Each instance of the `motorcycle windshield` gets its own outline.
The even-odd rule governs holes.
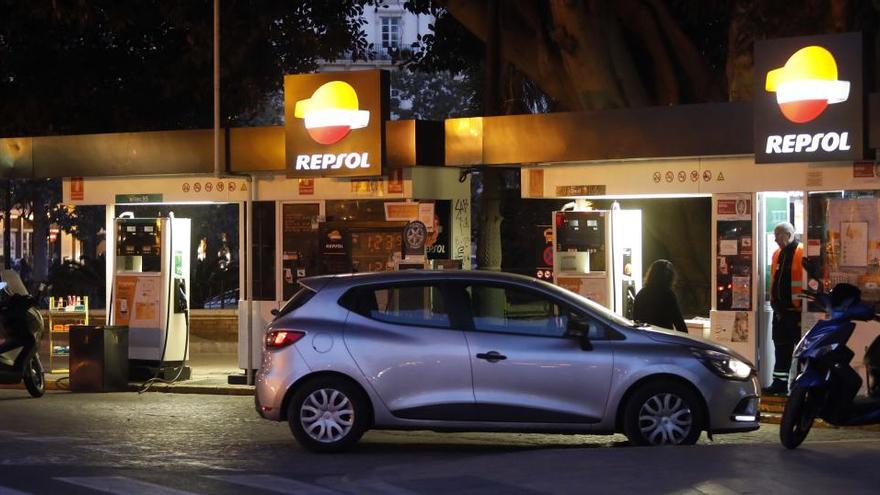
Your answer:
[[[4,289],[10,294],[27,296],[29,294],[18,273],[13,270],[0,270],[0,281],[4,282],[8,285]]]

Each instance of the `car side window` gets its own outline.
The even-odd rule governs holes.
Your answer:
[[[568,323],[568,312],[548,297],[538,292],[519,288],[493,285],[473,284],[466,288],[472,310],[474,330],[485,332],[508,333],[527,335],[559,337],[564,336]]]
[[[352,311],[368,318],[383,322],[406,325],[425,326],[447,328],[451,327],[450,320],[443,297],[442,288],[437,285],[399,285],[397,286],[367,287],[360,288],[346,295],[341,302],[346,307]]]

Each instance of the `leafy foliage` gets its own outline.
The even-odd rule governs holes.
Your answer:
[[[474,79],[462,76],[456,77],[449,72],[429,73],[404,68],[391,73],[391,107],[399,119],[441,120],[454,117],[467,117],[479,114],[479,103],[476,99],[477,91],[474,86]]]
[[[69,2],[0,0],[0,11],[6,21],[0,23],[0,136],[91,133],[211,127],[212,123],[213,17],[211,0],[122,2],[103,0]],[[361,26],[362,0],[276,2],[269,0],[223,0],[221,4],[221,107],[224,122],[233,125],[258,112],[267,95],[281,88],[284,73],[313,71],[321,59],[333,60],[345,53],[355,58],[366,58],[368,48]]]

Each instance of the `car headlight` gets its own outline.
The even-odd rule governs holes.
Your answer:
[[[720,376],[727,379],[744,380],[748,379],[752,373],[752,367],[748,364],[728,354],[711,350],[703,349],[692,349],[692,354],[708,368]]]

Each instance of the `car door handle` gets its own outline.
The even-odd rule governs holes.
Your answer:
[[[496,351],[491,351],[487,353],[480,353],[476,354],[477,359],[482,359],[493,363],[499,361],[507,359],[506,355],[503,355]]]

